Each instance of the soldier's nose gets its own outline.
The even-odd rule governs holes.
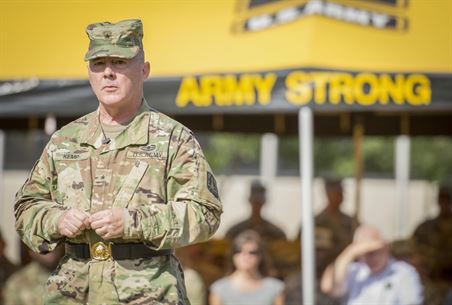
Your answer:
[[[104,70],[104,74],[103,72],[105,78],[110,78],[114,77],[114,73],[115,73],[113,69],[112,68],[110,63],[107,63]]]

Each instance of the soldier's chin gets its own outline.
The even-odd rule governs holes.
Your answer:
[[[113,93],[103,94],[100,98],[99,96],[99,101],[105,106],[112,106],[120,104],[123,102],[123,98],[116,92],[111,92]]]

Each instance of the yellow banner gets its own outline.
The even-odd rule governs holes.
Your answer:
[[[0,79],[56,78],[86,78],[86,65],[82,59],[89,43],[84,32],[86,24],[102,21],[117,21],[130,18],[142,18],[144,25],[144,42],[146,54],[152,65],[152,73],[155,77],[221,73],[240,73],[305,67],[356,71],[452,73],[452,29],[450,21],[452,17],[452,1],[448,0],[323,0],[278,0],[160,1],[4,1],[0,1]]]

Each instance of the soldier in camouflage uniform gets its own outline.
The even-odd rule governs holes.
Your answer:
[[[429,264],[431,267],[431,276],[436,280],[440,280],[448,282],[449,285],[452,285],[452,191],[450,187],[444,185],[439,187],[438,198],[439,213],[435,218],[429,219],[421,223],[414,231],[413,237],[420,246],[431,252],[429,256]]]
[[[325,179],[325,190],[328,201],[326,208],[319,214],[315,218],[315,227],[325,228],[331,232],[332,236],[332,241],[335,246],[332,250],[331,255],[334,259],[345,247],[351,243],[354,231],[359,224],[353,220],[353,218],[343,213],[340,209],[343,199],[343,192],[342,181],[335,179]]]
[[[180,264],[173,254],[174,248],[208,240],[218,228],[222,210],[215,179],[198,143],[190,130],[166,116],[149,108],[143,97],[143,83],[150,73],[150,64],[144,60],[142,24],[140,20],[126,20],[113,24],[106,22],[89,25],[86,30],[91,43],[84,60],[89,61],[88,72],[91,85],[99,101],[99,109],[71,123],[54,134],[27,180],[16,196],[15,208],[16,228],[24,242],[36,252],[45,253],[53,250],[60,243],[65,243],[66,255],[48,281],[44,304],[188,304]]]
[[[266,201],[266,188],[262,183],[256,180],[251,183],[250,187],[249,202],[251,209],[251,213],[248,218],[232,226],[226,233],[226,239],[233,240],[241,233],[248,230],[255,230],[265,241],[286,240],[286,236],[283,230],[263,217],[261,211]]]

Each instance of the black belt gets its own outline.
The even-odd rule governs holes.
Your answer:
[[[117,244],[106,242],[99,242],[92,244],[82,244],[66,243],[65,246],[66,254],[75,259],[88,259],[105,260],[111,258],[115,260],[120,260],[144,258],[171,255],[173,250],[169,249],[156,251],[149,248],[145,245],[141,243],[131,243]]]

